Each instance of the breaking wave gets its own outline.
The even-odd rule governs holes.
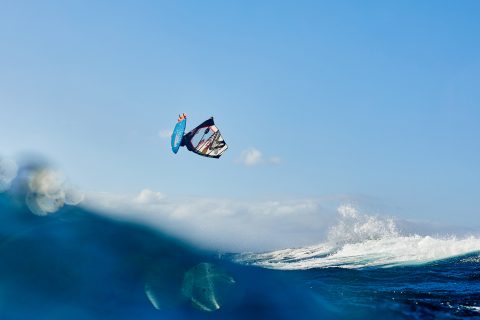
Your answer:
[[[349,205],[343,205],[338,208],[339,221],[329,230],[326,242],[316,245],[299,248],[286,249],[263,253],[245,253],[233,256],[235,261],[267,268],[286,270],[295,270],[336,267],[346,268],[389,267],[401,265],[410,265],[426,263],[463,255],[480,251],[480,237],[470,236],[461,238],[453,236],[442,237],[438,236],[403,235],[398,229],[393,219],[360,214],[357,209]]]

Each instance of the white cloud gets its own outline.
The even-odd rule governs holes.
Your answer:
[[[263,161],[263,157],[262,153],[258,150],[254,148],[249,148],[251,149],[244,150],[241,155],[240,161],[247,166],[253,166],[259,164]]]
[[[149,189],[143,189],[134,199],[134,201],[140,204],[153,204],[160,201],[164,198],[163,194],[159,192],[155,192]]]
[[[271,165],[279,164],[281,160],[278,156],[276,156],[265,158],[265,157],[262,153],[262,152],[255,148],[252,147],[243,151],[238,159],[238,163],[242,164],[246,166],[254,166],[264,164],[273,164]]]
[[[171,137],[172,133],[172,131],[167,129],[163,130],[162,130],[158,132],[158,136],[163,139],[167,139]]]

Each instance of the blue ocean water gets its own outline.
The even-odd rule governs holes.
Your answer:
[[[19,189],[0,193],[0,319],[386,319],[447,319],[480,318],[480,246],[477,238],[439,240],[434,238],[414,236],[404,237],[397,235],[383,238],[344,243],[338,247],[323,245],[258,254],[228,254],[203,250],[160,231],[138,224],[118,221],[78,206],[58,206],[58,210],[50,214],[42,215],[32,213],[32,197],[39,196]],[[45,199],[35,199],[37,204],[45,204]]]

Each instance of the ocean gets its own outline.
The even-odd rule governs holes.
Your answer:
[[[0,194],[0,319],[279,319],[447,319],[480,318],[480,239],[474,236],[460,238],[435,236],[401,235],[387,222],[367,219],[362,230],[353,230],[347,219],[331,231],[328,241],[314,246],[259,253],[246,252],[236,253],[202,249],[189,242],[147,225],[114,219],[109,215],[79,206],[45,202],[45,197],[18,188]],[[31,204],[54,206],[55,212],[42,214]],[[346,216],[354,214],[347,206],[343,211]]]

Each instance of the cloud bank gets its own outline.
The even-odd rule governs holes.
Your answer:
[[[321,240],[325,232],[335,216],[335,212],[323,207],[319,200],[305,199],[274,201],[245,201],[217,198],[170,198],[160,193],[145,188],[137,195],[116,195],[109,193],[87,193],[82,204],[88,207],[100,210],[117,218],[136,221],[147,224],[180,237],[200,246],[226,251],[236,252],[248,250],[271,250],[290,246],[310,244]]]
[[[336,197],[321,199],[303,199],[258,201],[245,201],[223,198],[169,197],[159,192],[146,189],[135,195],[117,195],[109,193],[87,193],[83,205],[100,211],[114,218],[142,223],[186,240],[198,246],[225,252],[257,252],[308,246],[323,243],[339,245],[407,235],[456,235],[479,234],[465,228],[450,228],[446,234],[446,228],[427,222],[418,222],[396,219],[382,215],[362,213],[357,207],[351,206],[345,197]]]

